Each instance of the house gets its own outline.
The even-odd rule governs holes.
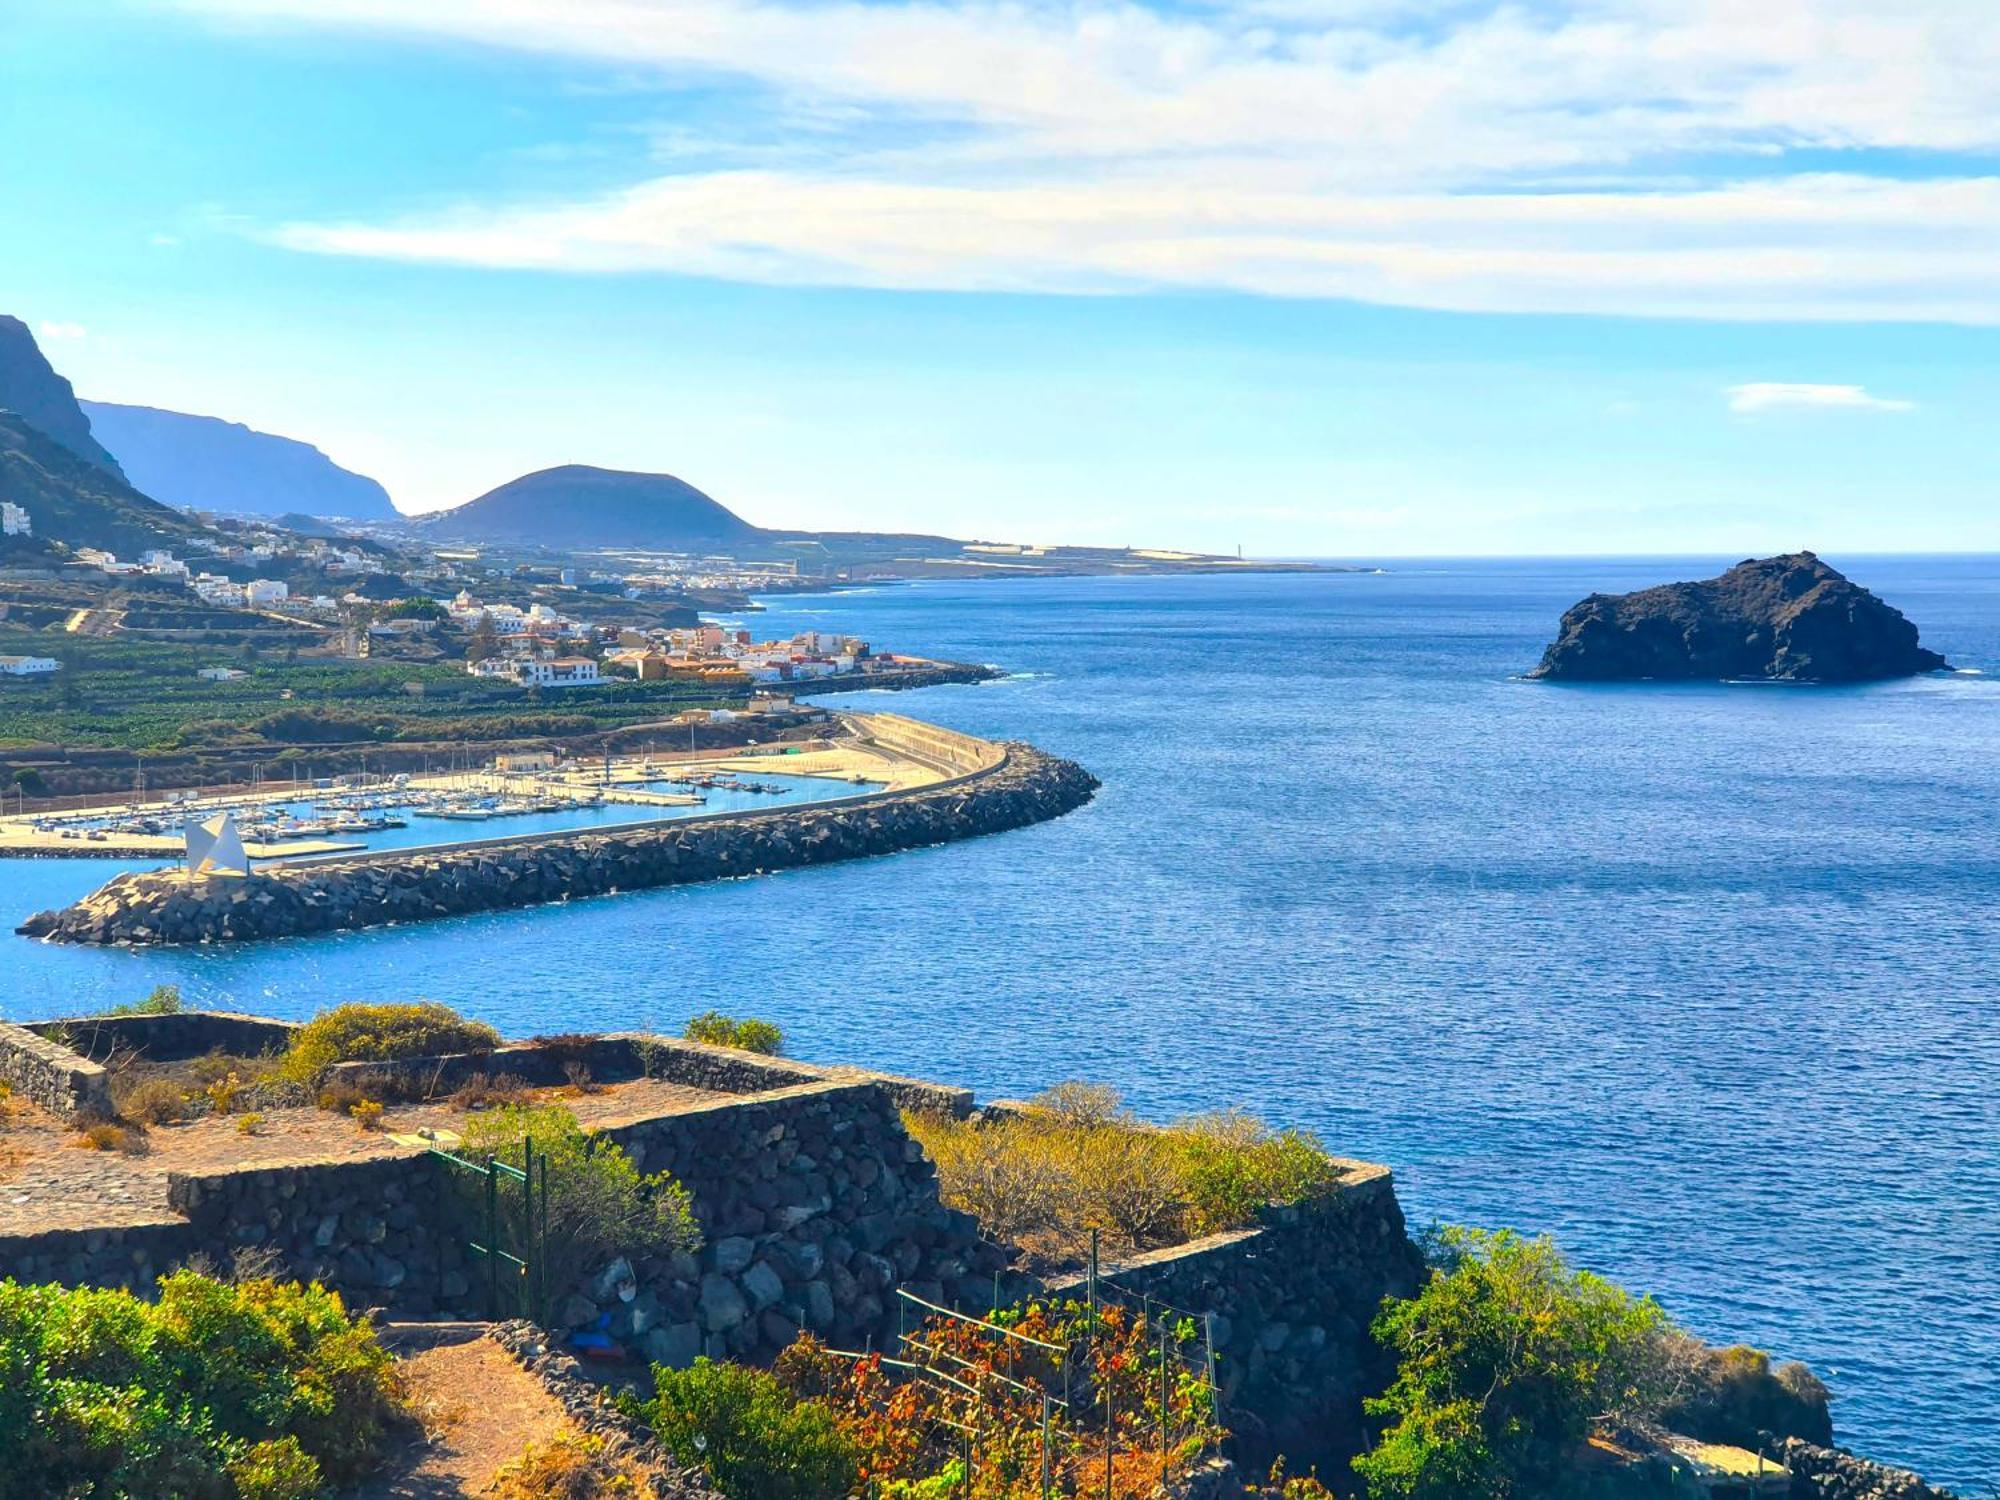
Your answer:
[[[516,679],[525,685],[558,688],[601,685],[603,681],[598,662],[592,659],[570,657],[548,661],[524,660],[514,662]]]
[[[245,670],[224,666],[213,666],[197,670],[197,677],[203,680],[217,682],[234,681],[245,677],[249,674]]]
[[[25,508],[11,502],[0,502],[0,533],[9,536],[28,536],[32,534],[32,524],[30,514]]]
[[[641,681],[665,680],[670,674],[668,657],[664,653],[645,649],[625,649],[607,655],[606,662],[631,668]]]
[[[288,586],[282,581],[256,578],[243,586],[244,601],[248,606],[253,607],[283,603],[288,597]]]
[[[61,664],[54,658],[20,655],[0,655],[0,674],[15,676],[26,676],[50,674],[59,670]]]

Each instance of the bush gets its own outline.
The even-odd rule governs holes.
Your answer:
[[[380,1004],[349,1003],[321,1013],[295,1033],[279,1068],[289,1080],[310,1086],[318,1083],[331,1065],[345,1061],[388,1061],[457,1053],[488,1053],[500,1044],[500,1036],[491,1026],[464,1018],[449,1007],[433,1002]]]
[[[161,1279],[159,1300],[151,1304],[127,1292],[0,1283],[0,1432],[7,1433],[7,1462],[0,1465],[0,1500],[35,1500],[58,1495],[110,1495],[205,1500],[301,1500],[325,1485],[347,1483],[369,1468],[402,1407],[391,1360],[367,1325],[350,1320],[335,1293],[260,1279],[233,1286],[188,1270]]]
[[[1677,1330],[1670,1330],[1661,1340],[1662,1365],[1667,1373],[1667,1396],[1657,1418],[1672,1430],[1704,1440],[1758,1450],[1762,1433],[1801,1438],[1824,1447],[1833,1442],[1828,1388],[1804,1364],[1792,1363],[1773,1369],[1768,1354],[1747,1346],[1712,1348]]]
[[[187,1116],[190,1106],[182,1089],[169,1077],[127,1070],[113,1076],[110,1087],[113,1106],[120,1119],[144,1125],[161,1125],[179,1122]]]
[[[754,1019],[738,1020],[712,1010],[691,1018],[683,1030],[683,1039],[705,1044],[731,1047],[765,1055],[781,1055],[783,1050],[783,1032],[775,1023]]]
[[[519,1161],[522,1141],[531,1141],[537,1155],[547,1158],[547,1284],[551,1297],[563,1297],[576,1280],[619,1255],[640,1252],[663,1255],[676,1250],[696,1250],[703,1240],[687,1191],[666,1172],[642,1175],[622,1149],[601,1135],[585,1131],[570,1111],[558,1105],[504,1105],[466,1119],[460,1151],[471,1159]],[[502,1185],[502,1194],[518,1204],[518,1185],[509,1180]]]
[[[797,1400],[768,1372],[701,1359],[685,1370],[654,1367],[655,1394],[647,1401],[623,1398],[628,1411],[649,1425],[666,1448],[685,1465],[705,1471],[729,1500],[840,1500],[854,1491],[860,1480],[857,1453],[830,1410],[814,1402]]]
[[[449,1102],[455,1108],[462,1110],[486,1109],[501,1105],[525,1105],[533,1100],[533,1092],[524,1080],[513,1074],[487,1075],[481,1071],[467,1076],[450,1097]]]
[[[227,1465],[227,1472],[241,1500],[313,1500],[322,1492],[321,1471],[316,1461],[300,1447],[296,1439],[289,1436],[257,1443]]]
[[[177,986],[163,984],[155,987],[143,1000],[114,1006],[107,1014],[115,1016],[179,1014],[182,1009],[182,999]]]
[[[130,1129],[102,1120],[82,1124],[75,1144],[86,1149],[101,1151],[124,1151],[139,1155],[144,1149],[142,1132],[135,1128]]]
[[[365,1132],[379,1130],[384,1112],[384,1105],[380,1102],[363,1099],[349,1106],[348,1114],[356,1121],[357,1128]]]
[[[1563,1495],[1574,1455],[1593,1415],[1650,1408],[1657,1404],[1657,1354],[1666,1319],[1651,1300],[1637,1300],[1601,1278],[1571,1268],[1549,1240],[1449,1228],[1439,1236],[1432,1272],[1416,1297],[1386,1301],[1372,1332],[1398,1359],[1397,1375],[1385,1394],[1364,1403],[1368,1413],[1389,1423],[1374,1447],[1353,1462],[1371,1496],[1447,1500],[1469,1495]]]
[[[941,1194],[950,1205],[974,1213],[991,1236],[1020,1243],[1042,1264],[1076,1263],[1095,1228],[1114,1252],[1149,1249],[1252,1223],[1263,1205],[1303,1201],[1337,1184],[1341,1172],[1315,1137],[1303,1132],[1273,1130],[1237,1112],[1193,1117],[1164,1128],[1148,1127],[1124,1112],[1114,1089],[1071,1082],[1036,1097],[1021,1115],[976,1123],[929,1115],[906,1115],[905,1124],[937,1164]]]

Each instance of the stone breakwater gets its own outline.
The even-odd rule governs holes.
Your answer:
[[[36,914],[17,930],[24,935],[74,943],[131,946],[273,939],[462,915],[661,886],[709,881],[888,853],[1019,828],[1060,816],[1088,802],[1100,783],[1074,763],[1015,743],[993,768],[939,785],[836,804],[658,824],[646,827],[352,858],[264,870],[249,877],[214,876],[191,879],[179,870],[123,874],[71,907]]]

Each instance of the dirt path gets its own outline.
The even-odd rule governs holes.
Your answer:
[[[475,1325],[451,1325],[441,1330],[391,1326],[383,1331],[384,1344],[399,1350],[399,1359],[425,1432],[392,1457],[384,1471],[362,1486],[345,1493],[343,1500],[453,1500],[480,1495],[503,1465],[519,1457],[528,1443],[544,1443],[570,1427],[555,1399]]]

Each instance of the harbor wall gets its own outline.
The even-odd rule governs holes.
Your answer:
[[[1081,767],[1023,744],[997,749],[996,763],[938,785],[841,802],[447,848],[361,855],[262,870],[250,876],[191,876],[177,870],[123,874],[71,907],[36,914],[19,927],[21,934],[68,942],[108,945],[188,944],[288,937],[491,911],[653,887],[716,880],[888,853],[1026,826],[1065,814],[1089,800],[1099,783]]]

